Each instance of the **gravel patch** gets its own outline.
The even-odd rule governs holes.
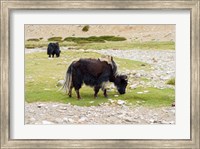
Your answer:
[[[175,107],[150,108],[141,106],[131,107],[124,105],[111,105],[103,104],[99,106],[83,107],[78,106],[74,105],[58,103],[41,103],[38,102],[34,103],[25,103],[25,124],[43,124],[47,125],[56,124],[175,124]]]
[[[173,50],[115,50],[109,49],[111,50],[91,50],[93,51],[102,54],[109,55],[121,58],[139,61],[150,64],[151,65],[151,69],[147,71],[143,70],[141,65],[141,70],[125,70],[127,71],[121,73],[125,73],[129,75],[130,84],[132,85],[145,87],[145,86],[149,87],[162,88],[160,89],[167,88],[175,88],[173,87],[175,86],[166,84],[167,80],[174,78],[175,78],[175,64],[176,66],[175,59],[175,51]],[[136,78],[142,78],[140,77],[148,79],[147,80],[149,81],[145,82],[144,81],[136,82],[133,80]]]

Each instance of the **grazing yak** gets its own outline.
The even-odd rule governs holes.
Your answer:
[[[72,95],[72,90],[74,87],[76,92],[78,100],[82,98],[81,97],[79,91],[83,83],[84,83],[89,86],[94,87],[94,97],[96,98],[100,88],[103,90],[105,98],[106,96],[107,98],[107,93],[105,88],[103,84],[108,81],[113,82],[117,89],[120,94],[125,94],[125,92],[127,84],[127,76],[125,75],[121,75],[117,74],[117,67],[111,56],[110,58],[110,62],[104,60],[98,59],[90,59],[92,58],[84,59],[80,59],[77,61],[73,61],[68,68],[66,74],[65,78],[65,82],[62,88],[63,89],[64,88],[66,92],[68,89],[68,94],[70,98]]]
[[[53,58],[55,54],[57,58],[58,57],[59,57],[61,52],[59,47],[59,43],[58,42],[56,43],[49,43],[48,45],[47,52],[47,56],[48,54],[50,58],[52,54],[52,56]]]

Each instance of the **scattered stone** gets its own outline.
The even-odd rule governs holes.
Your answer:
[[[87,118],[86,117],[82,117],[77,121],[79,122],[83,122],[87,120]]]
[[[143,92],[137,92],[137,94],[143,94]]]
[[[111,103],[114,103],[115,101],[111,99],[109,99],[107,100]]]
[[[58,123],[62,123],[64,121],[60,118],[56,118],[55,121]]]
[[[172,107],[175,107],[175,103],[176,102],[172,103]]]
[[[118,97],[120,95],[114,95],[114,97]]]
[[[146,90],[145,89],[144,93],[148,93],[150,91]]]
[[[170,121],[169,124],[175,124],[175,122],[174,121]]]
[[[152,58],[152,61],[155,63],[158,61],[154,58]]]
[[[52,105],[53,108],[54,106],[54,108],[59,106],[57,105]]]
[[[30,121],[32,121],[32,122],[36,120],[36,119],[32,117],[31,119],[30,117]]]
[[[160,124],[168,124],[170,123],[164,120],[160,122],[162,123]]]
[[[42,124],[48,125],[53,124],[55,123],[45,120],[44,121],[43,119]]]
[[[66,122],[69,122],[69,119],[66,117],[62,119]]]
[[[36,106],[39,108],[40,108],[46,105],[44,104],[40,104]]]
[[[149,121],[150,123],[154,123],[154,119],[150,119]]]
[[[117,103],[118,105],[122,105],[127,103],[126,102],[122,100],[118,100]]]
[[[132,119],[130,117],[126,117],[123,119],[127,122],[132,122]]]
[[[136,101],[137,104],[141,104],[141,101]]]
[[[67,110],[67,107],[60,107],[61,110]]]
[[[140,73],[136,73],[135,76],[136,78],[140,78],[141,76],[141,74]]]
[[[65,82],[64,80],[60,80],[58,81],[56,86],[59,87],[59,86],[63,86]]]
[[[131,89],[136,89],[137,85],[138,84],[133,84],[131,85],[130,86]]]

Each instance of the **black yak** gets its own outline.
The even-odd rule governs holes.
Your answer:
[[[68,89],[68,94],[70,98],[72,95],[72,90],[74,87],[76,92],[78,100],[82,98],[81,97],[79,93],[79,89],[80,89],[83,83],[92,87],[94,87],[94,97],[96,98],[100,88],[103,90],[105,98],[106,97],[107,97],[106,89],[105,89],[103,84],[108,81],[113,82],[117,89],[120,94],[125,94],[125,92],[127,84],[127,76],[125,75],[121,75],[117,74],[117,67],[111,56],[110,61],[111,62],[105,61],[103,61],[99,59],[90,59],[92,58],[84,59],[80,59],[77,61],[73,61],[69,67],[66,73],[65,80],[63,87],[66,92]]]
[[[47,52],[47,56],[48,54],[50,58],[52,54],[52,56],[53,58],[55,54],[57,58],[58,57],[59,57],[61,52],[59,47],[59,43],[58,42],[56,43],[49,43],[48,45]]]

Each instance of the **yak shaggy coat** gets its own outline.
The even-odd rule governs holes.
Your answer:
[[[53,59],[55,54],[57,58],[58,56],[59,58],[61,51],[59,45],[59,43],[49,43],[48,45],[47,52],[47,56],[48,54],[50,58],[52,54]]]
[[[73,61],[69,67],[66,73],[65,82],[63,87],[64,89],[69,91],[68,94],[71,98],[72,92],[72,90],[74,87],[77,95],[77,98],[80,99],[79,89],[80,89],[83,83],[84,83],[89,86],[94,87],[94,98],[95,96],[96,98],[100,88],[102,88],[105,97],[107,97],[106,89],[103,87],[103,83],[109,81],[114,83],[117,88],[117,89],[120,94],[124,94],[127,84],[127,76],[123,75],[118,75],[117,72],[117,67],[112,57],[111,57],[109,62],[99,59],[80,59],[77,61]]]

